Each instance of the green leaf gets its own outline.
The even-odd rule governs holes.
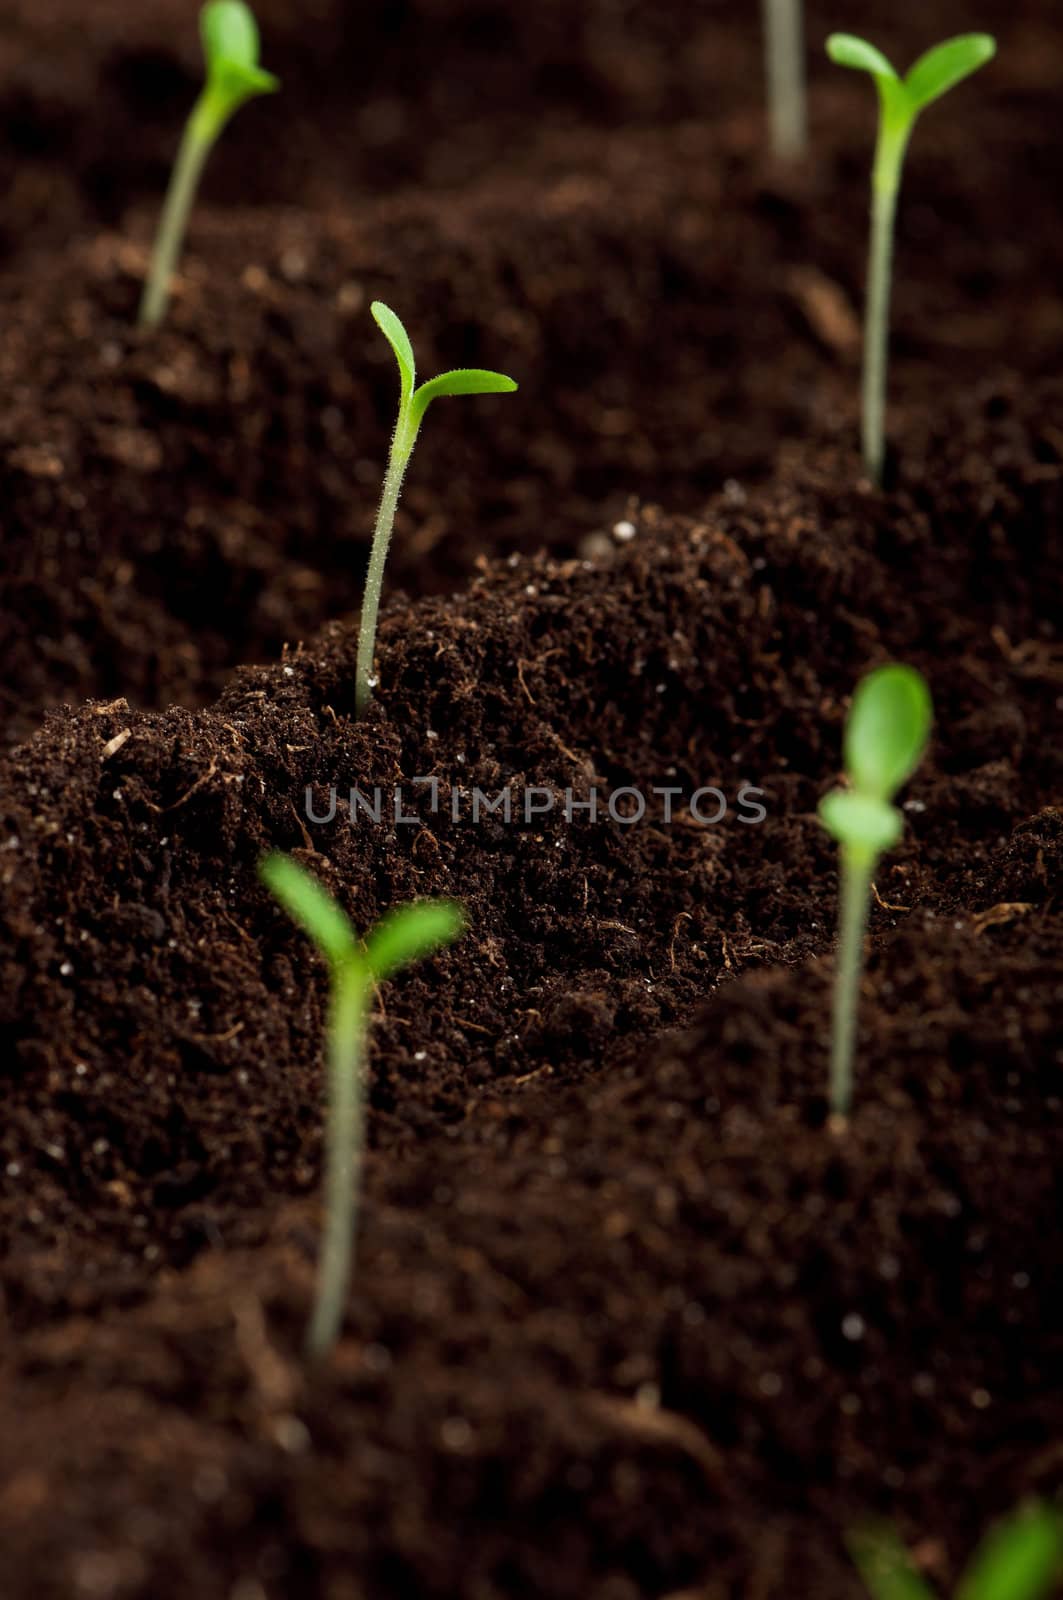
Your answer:
[[[259,31],[253,14],[243,0],[210,0],[202,9],[200,20],[201,34],[211,89],[234,106],[255,95],[273,92],[279,87],[279,80],[259,67]]]
[[[416,367],[412,344],[401,320],[387,305],[380,301],[374,301],[371,306],[372,315],[391,346],[400,370],[401,389],[404,402],[410,398],[416,379]]]
[[[1057,1512],[1045,1505],[1020,1510],[989,1534],[975,1555],[958,1589],[956,1600],[1044,1600],[1053,1591],[1063,1560],[1063,1520]]]
[[[515,392],[519,386],[511,379],[498,373],[479,369],[459,369],[442,374],[422,384],[413,397],[414,420],[419,425],[430,402],[439,397],[484,394],[498,394]]]
[[[854,1561],[873,1600],[934,1600],[933,1593],[915,1570],[895,1531],[887,1525],[871,1525],[848,1536],[847,1543]]]
[[[894,82],[899,82],[899,76],[887,58],[871,44],[855,36],[843,33],[834,33],[827,38],[826,49],[831,60],[837,64],[856,70],[866,71],[876,78]]]
[[[903,818],[897,810],[883,799],[851,790],[836,790],[824,797],[820,804],[819,813],[822,823],[835,839],[846,846],[878,856],[896,845],[903,834]]]
[[[904,80],[905,94],[913,113],[920,111],[990,61],[996,55],[996,41],[991,35],[975,33],[954,38],[928,50],[910,69]]]
[[[250,8],[240,0],[210,0],[201,10],[200,25],[204,52],[209,69],[221,63],[248,68],[258,66],[260,47],[258,27]]]
[[[359,956],[359,945],[353,928],[347,916],[317,880],[289,856],[275,852],[264,859],[259,866],[260,877],[298,926],[305,932],[334,967],[343,967]]]
[[[847,721],[844,744],[846,770],[855,788],[863,794],[889,801],[919,765],[924,754],[932,721],[932,703],[926,682],[914,668],[892,663],[873,672],[858,684]]]
[[[425,397],[425,405],[436,397],[495,393],[511,393],[517,390],[517,383],[508,377],[494,372],[477,369],[459,369],[442,374],[422,385],[418,393]]]
[[[369,967],[376,980],[384,979],[457,939],[467,926],[463,908],[456,902],[439,899],[406,904],[386,914],[367,937],[367,954]]]

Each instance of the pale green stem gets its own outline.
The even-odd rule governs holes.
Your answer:
[[[843,1118],[848,1115],[852,1097],[853,1065],[870,891],[875,858],[871,852],[844,844],[841,849],[839,936],[836,960],[830,1076],[830,1106],[833,1114]]]
[[[896,117],[883,110],[872,187],[872,206],[865,328],[862,417],[862,449],[866,471],[877,487],[882,484],[886,446],[886,418],[891,292],[895,223],[901,170],[910,127],[897,125]]]
[[[862,447],[865,466],[870,478],[878,487],[882,483],[885,458],[885,422],[888,370],[888,352],[894,222],[896,210],[896,190],[880,190],[876,185],[873,196],[871,235],[865,327],[865,350],[863,380],[863,396]]]
[[[807,122],[803,14],[803,0],[763,0],[763,19],[773,153],[790,161],[803,155],[807,147]]]
[[[181,251],[191,210],[205,163],[222,124],[218,116],[215,97],[206,89],[199,99],[185,127],[155,240],[149,274],[141,301],[138,320],[141,327],[156,326],[161,322],[167,309],[171,284]]]
[[[325,1221],[318,1267],[315,1303],[307,1338],[307,1355],[314,1361],[324,1358],[336,1343],[343,1321],[352,1272],[364,1159],[369,983],[361,965],[353,962],[334,973],[328,1028],[328,1102],[325,1147]]]
[[[403,481],[417,436],[417,424],[412,420],[409,397],[404,397],[400,406],[399,416],[391,448],[371,549],[361,613],[356,669],[355,692],[356,716],[362,717],[371,699],[375,680],[373,669],[377,626],[385,566]]]

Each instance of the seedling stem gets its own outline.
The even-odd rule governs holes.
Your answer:
[[[325,1227],[323,1235],[314,1308],[307,1338],[307,1352],[316,1361],[334,1346],[341,1325],[353,1271],[365,1149],[365,1086],[367,1043],[367,1005],[370,997],[359,965],[353,962],[337,970],[329,1005],[327,1062],[329,1110],[325,1133]]]
[[[830,1104],[834,1116],[847,1117],[851,1106],[854,1057],[865,939],[868,921],[870,891],[875,856],[858,846],[842,845],[841,853],[839,934],[832,1027],[832,1044],[830,1074]]]
[[[372,670],[384,572],[403,482],[416,439],[416,432],[410,429],[408,396],[404,393],[400,403],[399,415],[391,447],[368,565],[361,617],[356,672],[356,713],[360,718],[369,704],[376,681]]]
[[[872,211],[864,337],[865,346],[862,405],[862,451],[867,473],[876,485],[881,485],[885,463],[886,409],[891,290],[896,217],[901,173],[910,128],[899,124],[883,110],[873,174]]]
[[[763,19],[772,144],[773,154],[784,160],[795,160],[805,153],[807,146],[807,117],[804,52],[803,0],[763,0]]]
[[[176,269],[191,210],[212,141],[204,133],[203,102],[202,97],[184,130],[158,229],[149,276],[142,297],[139,319],[141,326],[155,326],[162,321],[168,304],[170,284]]]

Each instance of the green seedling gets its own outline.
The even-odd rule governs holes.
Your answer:
[[[375,685],[373,666],[376,634],[384,568],[404,477],[428,406],[434,399],[444,396],[510,393],[518,388],[511,378],[494,372],[475,369],[463,369],[447,372],[416,387],[416,366],[411,342],[399,317],[379,300],[371,305],[372,315],[394,351],[400,374],[400,402],[370,556],[361,615],[355,686],[357,716],[364,713]]]
[[[803,0],[762,0],[765,47],[772,148],[775,155],[784,160],[794,160],[803,155],[807,147],[807,119],[804,45]]]
[[[328,1106],[325,1146],[325,1220],[314,1307],[307,1338],[307,1355],[316,1362],[328,1354],[338,1338],[351,1279],[365,1143],[366,1080],[370,1007],[374,985],[455,940],[466,928],[462,907],[446,899],[410,903],[385,915],[362,942],[344,912],[313,877],[288,856],[273,853],[260,866],[262,879],[298,926],[309,936],[328,964],[331,980],[327,1030]]]
[[[955,1593],[955,1600],[1044,1600],[1055,1591],[1063,1561],[1063,1520],[1055,1510],[1042,1504],[1020,1509],[989,1534],[974,1555]],[[934,1593],[915,1569],[893,1528],[874,1525],[849,1538],[849,1549],[873,1600],[936,1600]]]
[[[902,79],[885,56],[870,44],[849,34],[831,34],[826,49],[834,63],[871,74],[877,87],[880,113],[872,185],[872,218],[866,307],[862,413],[863,455],[868,475],[881,486],[885,455],[885,420],[892,262],[897,202],[906,149],[919,113],[989,61],[996,53],[995,39],[985,34],[963,35],[936,46],[921,57]]]
[[[856,688],[844,733],[844,757],[850,788],[833,791],[821,801],[820,818],[841,847],[839,939],[836,970],[830,1077],[830,1104],[835,1118],[845,1119],[851,1105],[858,1002],[870,892],[875,868],[882,853],[894,847],[903,834],[903,815],[890,802],[919,765],[926,747],[932,720],[931,698],[925,681],[915,669],[900,665],[887,665],[871,673]]]
[[[154,246],[149,274],[141,302],[139,317],[140,326],[155,326],[162,320],[167,307],[171,282],[183,243],[189,216],[206,160],[219,135],[234,113],[250,99],[277,91],[279,80],[258,66],[259,36],[255,18],[244,0],[209,0],[200,13],[200,27],[207,72],[205,85],[188,119],[179,149]]]

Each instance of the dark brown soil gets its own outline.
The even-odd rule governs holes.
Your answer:
[[[257,106],[225,147],[200,216],[168,327],[150,338],[129,330],[165,156],[194,80],[193,5],[100,6],[75,40],[69,3],[16,4],[0,56],[0,159],[18,167],[0,298],[4,758],[0,764],[0,1592],[6,1600],[492,1600],[540,1593],[563,1600],[859,1600],[843,1534],[871,1511],[893,1517],[944,1594],[986,1523],[1029,1493],[1063,1491],[1060,964],[1063,436],[1058,24],[1043,0],[980,16],[941,0],[911,22],[876,0],[810,21],[865,29],[904,58],[959,26],[999,24],[1003,53],[991,73],[921,128],[911,163],[896,306],[895,457],[884,495],[862,483],[855,448],[868,88],[816,71],[816,159],[797,175],[771,169],[743,80],[757,84],[756,30],[721,5],[507,5],[425,0],[363,16],[329,2],[312,29],[274,0],[259,13],[291,106],[284,132]],[[471,914],[464,941],[380,991],[374,1024],[370,1158],[357,1280],[335,1360],[312,1377],[299,1364],[319,1228],[324,971],[255,879],[267,847],[291,849],[336,892],[360,927],[412,895],[458,894]],[[854,1120],[845,1137],[828,1131],[824,1095],[836,862],[815,806],[837,775],[844,706],[859,674],[886,656],[912,661],[930,678],[938,717],[932,753],[906,792],[907,836],[877,875]],[[407,317],[425,369],[474,361],[514,372],[518,396],[435,407],[405,493],[381,634],[378,702],[353,721],[353,623],[396,383],[367,306],[379,294]],[[566,820],[563,794],[714,786],[730,801],[724,819]],[[342,797],[398,784],[420,824],[350,822]],[[474,790],[515,794],[515,821],[471,819]],[[556,796],[550,814],[520,818],[529,785]],[[764,822],[743,822],[742,786],[763,790]]]
[[[373,296],[389,299],[414,331],[423,372],[461,362],[502,366],[521,382],[521,400],[436,408],[413,463],[392,560],[392,582],[422,591],[451,588],[483,554],[540,548],[580,555],[637,500],[694,513],[729,480],[748,488],[819,436],[853,438],[872,113],[865,84],[833,71],[817,100],[816,158],[797,174],[780,172],[764,159],[759,113],[701,114],[677,91],[668,120],[607,116],[590,128],[560,115],[532,120],[521,141],[467,174],[449,169],[423,183],[357,189],[321,160],[315,209],[200,211],[170,325],[146,340],[131,327],[164,172],[122,233],[73,237],[1,278],[0,491],[5,509],[0,608],[7,666],[0,701],[5,740],[26,737],[49,705],[94,694],[148,706],[210,701],[235,663],[268,658],[358,605],[363,562],[396,402],[393,360],[367,313]],[[1063,155],[1055,88],[1028,22],[1012,12],[1001,60],[952,115],[928,115],[910,164],[899,248],[893,390],[899,418],[935,407],[943,372],[961,389],[1017,366],[1025,379],[1058,372],[1063,361],[1063,233],[1053,186]],[[217,176],[246,171],[245,196],[268,174],[270,200],[307,199],[306,186],[286,189],[257,141],[218,152]],[[100,116],[117,151],[145,149],[111,73]],[[748,33],[717,17],[707,34],[722,56],[705,85],[709,99]],[[128,82],[141,82],[143,48],[129,41]],[[318,127],[317,99],[296,126],[295,143]],[[420,49],[435,38],[411,18],[404,34]],[[309,93],[294,57],[290,97]],[[27,216],[25,239],[47,239]],[[153,33],[186,35],[156,18]],[[445,81],[465,82],[460,57]],[[177,117],[164,120],[168,151]]]

